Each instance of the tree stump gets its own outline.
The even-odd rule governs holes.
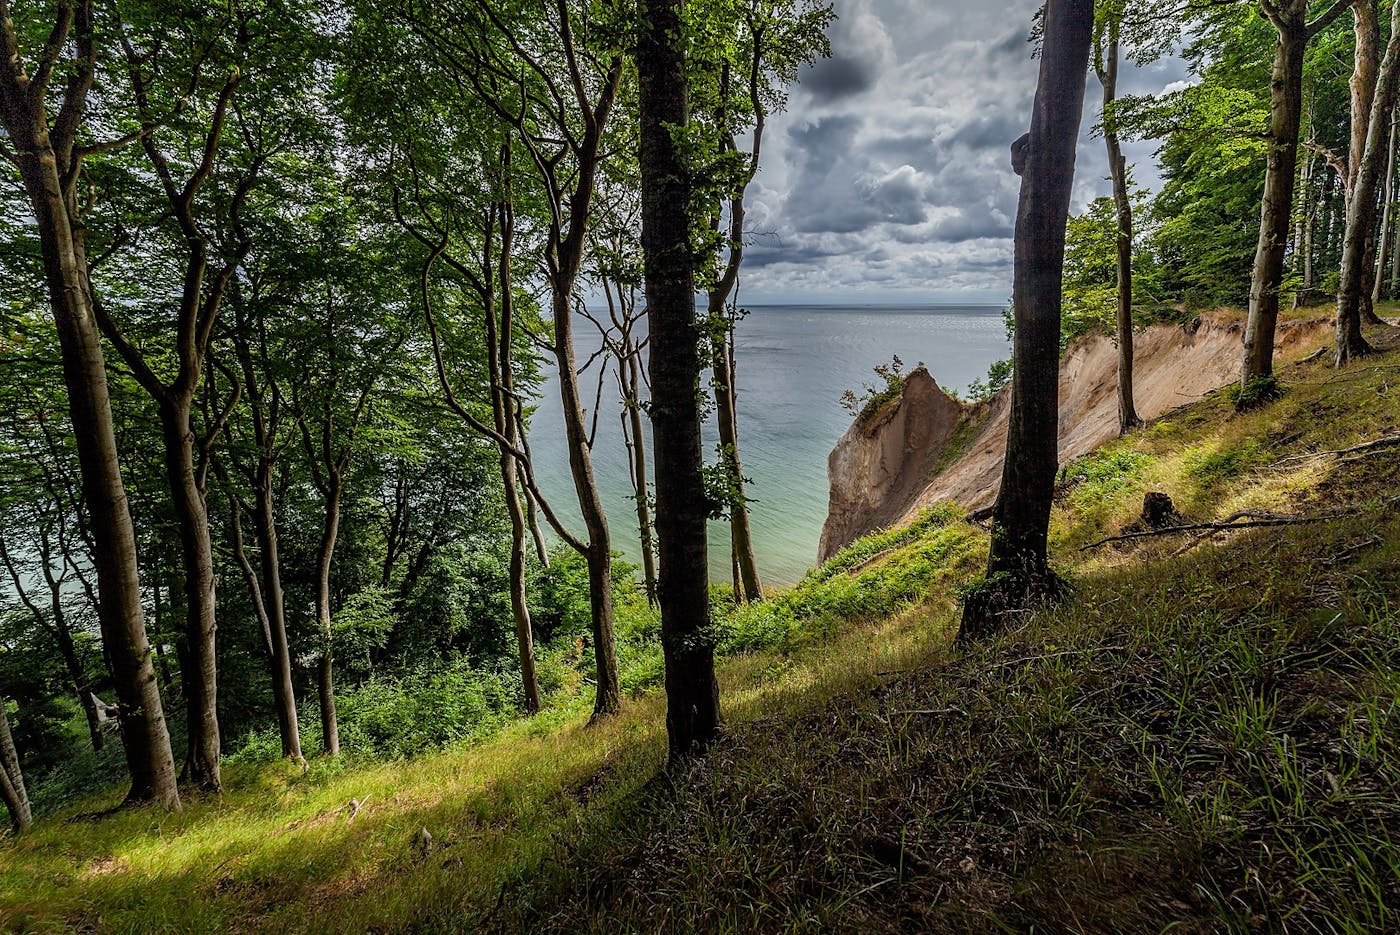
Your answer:
[[[1163,492],[1149,491],[1144,496],[1141,518],[1143,525],[1150,529],[1159,529],[1176,524],[1179,518],[1170,496]]]

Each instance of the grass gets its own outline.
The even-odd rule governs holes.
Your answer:
[[[1317,362],[1285,369],[1282,398],[1240,415],[1222,392],[1117,441],[1067,471],[1051,524],[1055,556],[1074,585],[1069,598],[999,640],[956,655],[949,651],[958,585],[981,569],[985,534],[945,509],[856,543],[781,596],[725,616],[720,674],[728,728],[723,744],[689,771],[664,774],[663,702],[653,689],[629,698],[619,716],[589,729],[583,696],[469,746],[392,763],[314,761],[311,769],[232,764],[222,801],[192,800],[181,816],[136,809],[93,821],[75,815],[113,802],[115,793],[43,820],[31,833],[0,846],[0,928],[16,931],[931,931],[1386,930],[1400,925],[1400,522],[1394,504],[1400,457],[1394,450],[1346,464],[1322,454],[1400,427],[1400,356],[1393,352],[1338,373]],[[1166,537],[1079,551],[1087,543],[1132,524],[1145,490],[1166,490],[1189,520],[1206,521],[1244,510],[1339,515],[1319,524],[1197,538]]]

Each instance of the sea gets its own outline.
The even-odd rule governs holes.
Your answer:
[[[964,391],[972,381],[984,378],[991,363],[1011,356],[1000,305],[769,305],[751,307],[736,327],[739,449],[749,497],[756,558],[765,585],[791,585],[813,566],[828,504],[827,456],[854,419],[841,404],[842,392],[884,383],[873,370],[898,355],[906,372],[922,363],[944,389]],[[621,402],[611,372],[605,379],[593,449],[594,470],[601,486],[614,549],[632,563],[641,560],[628,458],[621,430]],[[529,437],[540,487],[558,514],[582,537],[582,527],[568,468],[556,378],[541,384],[538,408],[531,419]],[[709,530],[711,580],[731,579],[728,523],[716,520]],[[582,362],[600,345],[594,325],[580,317],[575,326],[578,357]],[[582,377],[583,395],[592,404],[602,363],[599,359]],[[708,460],[715,460],[716,433],[713,424],[704,427]]]

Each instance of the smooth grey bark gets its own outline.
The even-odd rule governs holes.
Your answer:
[[[93,561],[98,583],[100,627],[117,697],[131,787],[127,802],[153,801],[171,809],[180,808],[176,777],[168,732],[145,631],[135,539],[117,451],[101,338],[92,301],[83,224],[76,186],[85,150],[76,145],[76,135],[84,116],[96,62],[90,0],[60,7],[50,43],[33,76],[26,73],[6,0],[0,0],[0,111],[8,138],[7,158],[18,166],[39,235],[48,298],[56,325],[89,525],[94,543]],[[71,75],[60,99],[53,105],[54,121],[51,127],[46,90],[58,58],[72,44]]]
[[[1370,283],[1366,277],[1375,270],[1371,262],[1371,248],[1375,241],[1375,207],[1382,171],[1388,156],[1390,128],[1400,83],[1400,3],[1392,10],[1391,35],[1380,65],[1363,153],[1359,161],[1348,206],[1337,306],[1334,363],[1339,367],[1372,351],[1362,334],[1363,304],[1370,296]]]
[[[1261,10],[1276,28],[1277,38],[1270,82],[1270,119],[1264,193],[1260,210],[1260,230],[1253,267],[1241,373],[1242,403],[1254,398],[1252,385],[1271,376],[1281,288],[1290,229],[1302,109],[1302,85],[1305,51],[1310,40],[1333,22],[1352,4],[1352,0],[1340,0],[1310,24],[1307,0],[1260,0]]]
[[[12,825],[16,831],[23,831],[32,821],[32,810],[23,780],[18,753],[14,743],[5,707],[5,700],[0,696],[0,794],[10,815]]]
[[[1096,72],[1103,90],[1103,114],[1104,136],[1110,168],[1116,219],[1116,273],[1117,277],[1116,334],[1118,353],[1118,407],[1120,436],[1142,423],[1135,409],[1133,385],[1134,340],[1133,305],[1133,213],[1128,184],[1128,171],[1115,124],[1114,109],[1120,61],[1119,37],[1121,24],[1115,18],[1107,26],[1106,49],[1096,51]]]

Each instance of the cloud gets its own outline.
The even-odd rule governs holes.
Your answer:
[[[762,170],[750,190],[749,223],[751,242],[746,258],[745,293],[752,301],[899,293],[910,298],[968,295],[999,303],[1010,293],[1012,242],[1020,181],[1010,170],[1009,146],[1028,126],[1038,67],[1028,36],[1040,0],[1020,0],[972,5],[963,0],[835,0],[838,19],[831,31],[833,58],[803,70],[787,111],[771,118]],[[1077,211],[1108,190],[1102,140],[1089,133],[1098,116],[1096,84],[1090,77],[1074,197]],[[1187,75],[1179,60],[1166,60],[1141,69],[1125,64],[1120,80],[1124,93],[1153,92]],[[1126,146],[1140,182],[1153,187],[1152,143]]]

